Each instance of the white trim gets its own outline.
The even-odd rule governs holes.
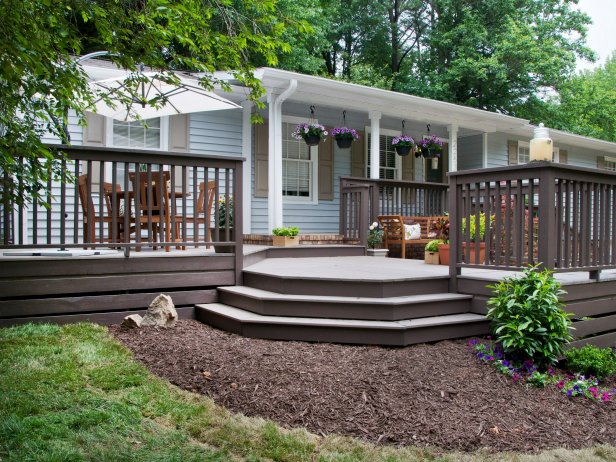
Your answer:
[[[318,193],[319,195],[318,186],[318,169],[319,149],[319,145],[311,147],[308,147],[309,151],[312,170],[310,190],[311,193],[309,197],[303,197],[285,196],[283,193],[283,203],[318,205]],[[306,122],[306,118],[283,115],[282,118],[282,123],[295,124]],[[318,119],[314,119],[313,122],[319,124]]]
[[[370,129],[371,133],[376,135],[371,137],[371,142],[370,151],[374,153],[375,152],[380,152],[380,137],[381,133],[380,126],[381,113],[378,111],[369,111],[369,118],[371,122]],[[380,154],[376,161],[370,164],[369,178],[374,179],[380,179]]]
[[[482,164],[483,168],[487,168],[488,166],[488,133],[486,132],[487,133],[483,133],[482,140]]]
[[[169,116],[163,116],[159,117],[160,121],[160,148],[147,148],[148,150],[159,151],[168,151],[169,147]],[[113,118],[106,117],[106,122],[105,145],[108,147],[126,147],[124,146],[115,146],[113,140],[113,126],[114,128]]]
[[[244,234],[250,234],[252,227],[251,211],[252,207],[250,206],[252,198],[252,186],[251,182],[252,178],[252,125],[251,121],[252,111],[252,102],[246,100],[242,105],[242,155],[245,159],[243,170],[243,230]]]
[[[517,163],[520,164],[524,164],[530,161],[530,143],[526,141],[521,141],[521,140],[517,142]],[[520,148],[525,148],[529,150],[529,158],[526,162],[522,162],[520,159]]]
[[[556,163],[559,163],[560,161],[560,148],[558,147],[553,147],[553,156],[552,161]]]

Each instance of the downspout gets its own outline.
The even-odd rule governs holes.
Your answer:
[[[287,88],[277,96],[273,95],[269,103],[274,105],[270,110],[269,164],[268,173],[268,190],[269,194],[268,207],[268,223],[270,232],[273,228],[283,226],[283,220],[282,167],[282,118],[281,109],[282,103],[296,91],[298,83],[296,79],[291,79]]]

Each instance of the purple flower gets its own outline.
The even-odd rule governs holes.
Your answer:
[[[509,367],[510,366],[510,362],[509,361],[504,359],[503,361],[502,359],[502,365],[506,367]]]
[[[350,138],[355,139],[359,139],[359,135],[357,134],[356,130],[345,127],[336,127],[331,130],[331,134],[335,139]]]
[[[604,402],[606,402],[610,400],[609,392],[605,391],[602,393],[601,400]]]
[[[568,390],[567,391],[567,396],[571,397],[573,393],[574,392],[570,389]]]
[[[392,139],[392,146],[411,146],[411,147],[415,145],[415,142],[413,138],[408,136],[397,136]]]

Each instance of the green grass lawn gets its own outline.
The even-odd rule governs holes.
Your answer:
[[[616,447],[606,446],[577,451],[557,450],[534,455],[472,453],[446,453],[436,450],[375,446],[350,438],[316,436],[302,430],[289,431],[267,421],[233,414],[204,397],[183,391],[152,375],[133,359],[130,352],[109,336],[105,328],[90,324],[76,324],[62,327],[53,325],[32,325],[0,330],[0,462],[17,461],[179,461],[335,461],[339,462],[366,461],[611,461],[616,460]]]

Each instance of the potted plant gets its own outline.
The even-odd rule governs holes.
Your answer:
[[[442,153],[443,142],[438,138],[433,135],[429,137],[422,139],[418,144],[418,150],[416,156],[422,155],[425,159],[439,158]]]
[[[371,224],[369,228],[369,232],[367,238],[367,242],[368,248],[366,252],[367,256],[386,257],[388,253],[388,249],[381,248],[384,236],[384,232],[379,223],[375,221]]]
[[[450,252],[449,241],[449,235],[450,223],[447,216],[443,216],[435,219],[431,224],[431,234],[443,243],[437,244],[439,255],[439,263],[442,265],[449,265],[449,256]]]
[[[409,154],[415,143],[414,139],[409,136],[401,135],[393,138],[392,143],[395,149],[397,154],[401,156],[405,156]]]
[[[439,239],[435,239],[426,244],[425,249],[425,256],[424,260],[426,264],[440,264],[439,255],[439,245],[445,242]]]
[[[229,240],[234,242],[235,238],[234,235],[233,220],[234,204],[232,195],[227,196],[229,197],[228,208],[225,195],[220,195],[218,202],[218,223],[219,227],[217,231],[219,235],[215,236],[217,241],[226,240],[226,228],[229,228]],[[215,253],[234,253],[234,246],[224,245],[214,245]]]
[[[316,123],[301,123],[296,126],[295,130],[292,134],[293,137],[298,140],[304,140],[308,146],[314,146],[318,145],[320,141],[324,141],[328,134],[324,126]]]
[[[331,134],[336,141],[339,148],[344,149],[350,148],[352,143],[355,139],[359,139],[359,135],[357,134],[356,130],[345,127],[336,127],[331,130]]]
[[[284,247],[295,246],[299,244],[299,236],[298,238],[299,231],[299,227],[279,227],[272,230],[273,238],[273,245],[279,247]]]
[[[474,214],[470,215],[468,231],[470,243],[470,254],[469,263],[473,264],[485,261],[485,242],[483,242],[485,236],[486,226],[486,217],[484,212],[480,212],[479,217],[479,224],[476,223],[476,215]],[[476,238],[478,232],[480,242],[479,245],[479,262],[475,262],[476,252]],[[466,238],[466,225],[467,221],[464,217],[462,220],[462,239]],[[463,240],[462,245],[462,252],[463,256],[466,256],[466,242]]]

